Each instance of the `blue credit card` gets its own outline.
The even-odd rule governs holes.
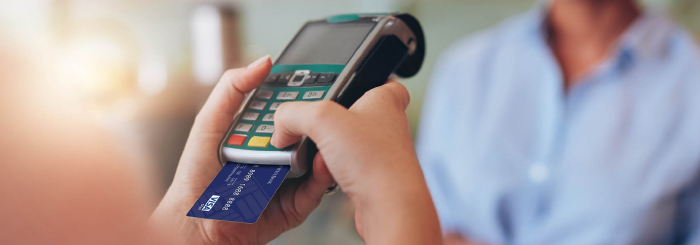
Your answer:
[[[271,199],[282,183],[290,169],[290,165],[257,165],[228,162],[222,169],[187,214],[187,216],[200,218],[247,223],[255,223],[259,218]]]

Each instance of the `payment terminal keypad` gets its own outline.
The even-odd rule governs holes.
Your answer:
[[[324,98],[337,77],[337,74],[331,73],[309,73],[303,76],[297,75],[293,73],[284,73],[280,74],[271,74],[266,78],[261,86],[252,97],[251,101],[238,118],[234,124],[233,130],[226,141],[225,146],[232,148],[254,150],[281,150],[269,144],[272,134],[275,130],[274,121],[274,114],[281,104],[290,101],[316,101]]]

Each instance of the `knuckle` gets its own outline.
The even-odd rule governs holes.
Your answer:
[[[393,101],[397,101],[400,99],[400,95],[398,95],[396,89],[392,88],[393,86],[392,84],[388,84],[372,89],[365,93],[365,97],[366,96],[370,98],[377,99],[385,101],[388,100]]]
[[[401,84],[397,82],[393,82],[381,87],[383,87],[385,90],[392,101],[393,102],[398,106],[404,108],[407,106],[410,100],[410,95],[406,87]]]
[[[280,104],[276,111],[275,112],[274,119],[275,123],[282,121],[287,120],[288,115],[293,114],[293,103],[298,103],[296,102],[286,102],[281,104]]]
[[[293,103],[291,102],[285,102],[287,103],[283,103],[279,104],[279,105],[275,113],[276,114],[281,114],[287,111],[288,110],[287,108],[290,103]]]
[[[236,71],[236,69],[229,69],[225,71],[222,76],[222,81],[227,81],[231,80],[235,77]]]
[[[380,86],[372,89],[366,92],[365,91],[364,97],[372,98],[379,97],[379,98],[384,97],[383,94],[386,93],[384,86]]]
[[[398,94],[404,98],[411,97],[409,96],[409,92],[408,90],[404,85],[397,82],[392,83],[392,84],[396,89],[397,94]]]
[[[312,120],[319,122],[320,121],[324,121],[328,119],[329,117],[333,115],[338,108],[339,105],[334,102],[328,101],[321,101],[317,102],[316,107],[311,116]]]
[[[407,88],[403,85],[399,83],[394,83],[397,88],[397,90],[396,91],[399,98],[397,99],[402,102],[404,106],[407,106],[410,102],[410,94]]]

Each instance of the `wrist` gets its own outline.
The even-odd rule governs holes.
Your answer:
[[[356,187],[354,192],[347,194],[362,216],[363,230],[364,237],[368,244],[372,243],[385,244],[389,243],[400,244],[430,244],[441,240],[441,233],[437,216],[430,194],[417,161],[413,164],[401,164],[400,170],[389,171],[385,170],[377,170],[375,176],[369,176],[363,181],[365,185]],[[386,178],[389,174],[393,178]],[[390,179],[397,182],[386,181]],[[381,231],[379,234],[374,232]]]
[[[343,186],[344,191],[356,205],[371,207],[385,205],[392,205],[403,202],[404,197],[428,194],[424,178],[417,159],[409,158],[398,158],[393,159],[388,159],[378,160],[374,163],[370,164],[372,167],[361,173],[361,176],[355,177],[350,186]]]
[[[429,195],[408,194],[404,197],[405,192],[397,195],[388,195],[385,199],[380,202],[367,203],[357,208],[362,216],[363,230],[364,237],[368,244],[440,244],[441,234],[438,218]]]
[[[185,199],[175,197],[173,193],[169,190],[154,211],[149,219],[150,226],[154,227],[159,236],[175,244],[213,244],[206,239],[205,230],[201,228],[201,223],[186,216],[188,208],[181,200]]]

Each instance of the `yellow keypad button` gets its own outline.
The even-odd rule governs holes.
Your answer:
[[[269,143],[271,138],[269,137],[260,137],[254,136],[256,137],[253,137],[249,140],[248,145],[250,147],[266,147]]]

